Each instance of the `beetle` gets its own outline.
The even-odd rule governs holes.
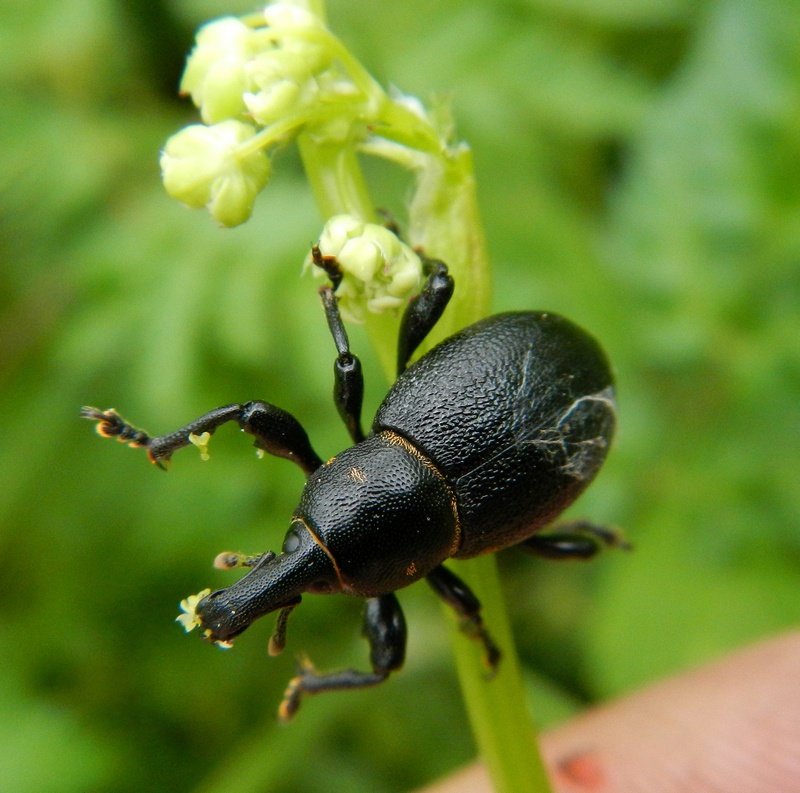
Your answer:
[[[288,686],[278,714],[285,721],[297,711],[303,694],[376,685],[404,664],[407,629],[395,592],[423,578],[458,615],[463,631],[482,644],[486,663],[493,671],[502,656],[482,620],[480,602],[466,584],[443,563],[449,559],[464,559],[514,546],[546,558],[589,558],[603,546],[625,546],[617,532],[579,521],[543,533],[591,482],[606,457],[617,419],[611,366],[601,347],[588,333],[556,313],[523,311],[501,314],[479,321],[442,342],[409,366],[409,360],[441,316],[455,287],[445,263],[423,257],[425,282],[403,312],[398,339],[397,379],[378,409],[368,435],[361,428],[363,376],[359,359],[351,350],[335,293],[343,275],[336,260],[312,247],[312,261],[327,272],[332,284],[319,289],[326,317],[337,351],[334,367],[334,402],[354,444],[326,462],[316,454],[303,427],[289,412],[262,400],[219,407],[171,433],[154,437],[128,423],[114,411],[83,407],[82,416],[97,421],[98,433],[146,449],[152,462],[163,465],[177,449],[193,443],[203,448],[217,427],[231,420],[254,437],[257,449],[295,462],[308,477],[280,552],[256,555],[220,554],[216,567],[247,567],[250,571],[233,585],[183,601],[185,629],[199,626],[208,640],[226,647],[261,615],[279,612],[269,651],[276,655],[284,648],[287,619],[304,594],[340,593],[365,598],[364,633],[370,648],[371,671],[346,670],[322,675],[305,661]]]

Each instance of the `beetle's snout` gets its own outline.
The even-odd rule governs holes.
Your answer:
[[[176,618],[188,633],[199,627],[204,637],[222,647],[231,647],[233,639],[245,630],[255,618],[246,611],[240,612],[229,597],[230,589],[222,589],[212,592],[207,589],[180,602],[182,613]]]
[[[207,589],[181,602],[182,613],[177,619],[188,632],[198,627],[207,639],[223,647],[230,647],[234,638],[243,632],[258,618],[274,611],[297,605],[303,592],[329,592],[338,590],[338,580],[331,560],[302,523],[297,520],[287,534],[282,553],[276,555],[270,552],[263,554],[246,575],[228,587],[211,592]]]
[[[221,647],[230,647],[234,638],[244,631],[252,622],[254,618],[246,613],[238,613],[236,608],[231,602],[228,589],[222,589],[210,593],[198,603],[195,610],[196,618],[205,638]]]

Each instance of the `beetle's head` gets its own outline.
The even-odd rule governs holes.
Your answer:
[[[299,603],[301,594],[307,592],[320,594],[339,591],[341,587],[336,570],[330,558],[302,521],[296,519],[288,531],[280,555],[268,552],[257,559],[247,574],[229,587],[212,592],[206,590],[183,601],[180,606],[184,612],[177,618],[188,632],[198,626],[207,639],[224,647],[230,647],[233,639],[244,631],[259,617],[279,609],[290,608]]]

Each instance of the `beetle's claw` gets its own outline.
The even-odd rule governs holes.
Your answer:
[[[298,676],[302,677],[309,674],[312,675],[316,675],[316,668],[306,653],[299,653],[296,659],[296,671]]]
[[[485,630],[482,637],[484,648],[484,661],[488,669],[488,676],[491,680],[496,676],[502,656],[502,652],[493,641]]]
[[[462,620],[460,626],[461,631],[470,639],[480,642],[483,646],[483,662],[487,669],[487,675],[489,679],[493,679],[497,672],[502,656],[502,652],[492,638],[479,616],[472,616]]]
[[[634,550],[634,545],[629,541],[627,539],[624,533],[620,528],[612,527],[608,532],[608,536],[602,539],[608,547],[626,551],[630,551]]]

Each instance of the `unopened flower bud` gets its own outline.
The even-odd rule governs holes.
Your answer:
[[[191,207],[207,206],[212,215],[223,225],[236,226],[250,216],[256,195],[268,182],[271,165],[263,151],[257,150],[243,156],[239,155],[239,146],[257,132],[252,126],[235,120],[228,120],[212,126],[192,125],[183,129],[168,140],[161,158],[162,175],[165,187],[169,194]]]
[[[180,86],[181,93],[190,94],[195,105],[200,108],[202,120],[206,123],[213,123],[240,115],[244,110],[243,93],[246,88],[245,75],[245,66],[254,46],[252,30],[236,17],[224,17],[202,27],[196,38],[196,45],[189,58]]]
[[[342,314],[349,321],[364,322],[364,308],[371,312],[380,313],[399,308],[418,286],[421,279],[422,265],[419,256],[388,229],[378,224],[364,223],[348,215],[338,215],[327,222],[319,241],[319,249],[323,256],[335,256],[344,276],[336,292]]]
[[[315,27],[319,28],[323,27],[321,19],[311,11],[295,3],[287,2],[276,2],[266,6],[262,13],[268,25],[273,26]]]
[[[248,111],[253,117],[255,121],[265,126],[298,111],[312,103],[319,93],[317,82],[312,73],[312,66],[309,62],[304,51],[291,52],[283,48],[276,48],[263,53],[251,59],[246,66],[247,80],[251,90],[244,94],[243,99]]]

